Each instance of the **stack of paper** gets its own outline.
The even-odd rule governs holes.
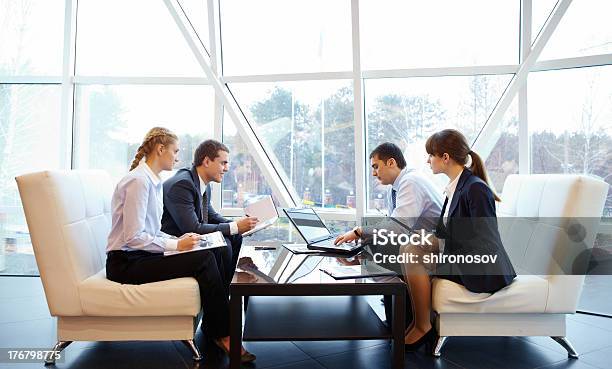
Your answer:
[[[200,236],[200,245],[193,248],[189,250],[181,251],[176,250],[170,251],[165,251],[163,256],[170,256],[185,253],[196,251],[206,250],[221,247],[228,246],[223,235],[220,231],[217,231],[212,233],[206,234]]]

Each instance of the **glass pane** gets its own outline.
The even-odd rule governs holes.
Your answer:
[[[77,56],[76,60],[77,74],[101,76],[203,76],[203,73],[192,52],[165,5],[162,1],[132,0],[79,0],[78,19]],[[205,1],[183,0],[186,13],[199,30],[208,28],[206,24],[201,24],[208,18],[199,15],[206,11],[202,5]],[[204,41],[209,36],[200,35]]]
[[[117,181],[127,172],[138,147],[147,131],[154,126],[164,126],[179,135],[180,143],[180,161],[174,168],[191,166],[195,149],[200,142],[213,136],[214,92],[210,86],[113,86],[91,85],[77,88],[76,119],[78,133],[75,152],[78,168],[105,169]],[[164,171],[166,178],[170,173]]]
[[[61,135],[60,123],[61,87],[56,85],[0,85],[0,149],[2,153],[0,157],[0,274],[38,274],[23,210],[15,179],[16,176],[36,171],[62,168],[61,147],[69,145]]]
[[[211,51],[210,47],[208,19],[208,0],[177,0],[191,23],[194,27],[199,38],[205,46],[206,50],[210,53]]]
[[[532,173],[576,173],[592,175],[612,184],[612,103],[612,66],[606,66],[532,73],[529,76],[529,124],[532,149]],[[603,215],[607,217],[612,216],[612,192],[609,192]]]
[[[360,4],[361,38],[361,52],[363,69],[377,69],[508,64],[518,63],[519,19],[520,2],[513,0],[497,1],[477,0],[468,2],[448,0],[422,1],[362,0]]]
[[[518,174],[519,170],[519,152],[518,131],[519,127],[518,108],[518,98],[516,97],[506,112],[502,121],[501,125],[492,138],[495,143],[492,150],[485,159],[485,166],[490,182],[498,195],[502,193],[505,180],[511,174]],[[481,152],[483,156],[487,153]]]
[[[239,135],[232,120],[226,114],[224,118],[223,131],[223,141],[230,150],[230,169],[223,179],[222,186],[222,207],[238,208],[242,208],[246,206],[245,202],[260,195],[272,195],[272,190],[268,185],[255,160],[251,154],[247,146]]]
[[[275,155],[280,167],[284,171],[307,206],[335,208],[355,208],[353,89],[350,81],[309,81],[307,82],[259,83],[234,84],[230,86],[250,122],[254,125],[264,144]],[[226,119],[224,126],[224,140],[231,145],[237,145],[240,141],[235,127],[230,119]],[[243,191],[250,193],[265,190],[246,181],[243,182]],[[246,146],[236,146],[236,152],[247,153]],[[258,181],[262,178],[252,178]]]
[[[531,31],[532,41],[535,40],[539,32],[543,26],[557,2],[557,0],[540,0],[532,2],[532,29]]]
[[[62,75],[62,62],[64,13],[64,0],[0,0],[0,75]]]
[[[473,142],[511,79],[510,75],[495,76],[435,77],[384,79],[365,80],[365,108],[367,133],[366,160],[373,149],[381,143],[389,141],[398,145],[404,152],[408,167],[431,174],[431,170],[426,162],[425,141],[433,133],[444,128],[454,128],[459,130],[465,135],[469,142]],[[368,209],[386,209],[386,189],[372,176],[368,174]],[[441,190],[447,182],[445,175],[437,175],[432,178],[439,186]]]
[[[335,71],[352,69],[351,28],[351,19],[350,0],[327,1],[323,0],[302,1],[274,0],[257,1],[247,0],[223,0],[221,4],[221,14],[224,75]]]
[[[573,1],[567,10],[564,16],[551,37],[539,58],[541,60],[583,56],[612,53],[612,24],[610,21],[610,14],[612,14],[612,2],[608,0],[588,0],[586,1]]]

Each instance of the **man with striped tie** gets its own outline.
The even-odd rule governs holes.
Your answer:
[[[215,140],[206,140],[199,145],[194,154],[194,160],[192,168],[181,168],[175,175],[164,182],[163,187],[163,201],[162,232],[177,236],[190,232],[204,234],[220,231],[225,237],[228,245],[227,249],[219,251],[214,250],[222,269],[226,285],[229,286],[236,267],[237,260],[242,243],[242,234],[252,229],[257,224],[257,217],[244,217],[235,221],[225,218],[215,211],[210,202],[210,182],[220,183],[229,168],[229,149],[222,143]]]
[[[385,142],[376,147],[369,155],[372,171],[372,175],[378,179],[382,185],[390,185],[387,194],[388,213],[389,217],[375,221],[373,225],[355,227],[350,231],[337,237],[335,244],[354,241],[361,238],[363,242],[371,244],[374,229],[383,229],[392,230],[396,233],[408,233],[412,230],[423,229],[430,231],[435,229],[442,206],[442,196],[433,183],[427,177],[416,171],[406,168],[407,164],[401,149],[393,143]],[[385,254],[398,254],[400,248],[396,245],[390,245],[386,247],[372,246],[371,251],[381,252]],[[385,308],[389,321],[391,304],[390,298],[385,296]],[[383,265],[398,272],[402,273],[400,265]],[[409,303],[407,306],[407,326],[410,322],[411,312]]]
[[[378,179],[382,185],[390,185],[387,193],[388,215],[401,223],[386,221],[384,223],[394,227],[399,227],[431,230],[435,229],[442,205],[441,193],[427,177],[416,171],[406,168],[406,161],[400,148],[393,143],[385,142],[376,147],[369,155],[372,171],[372,175]],[[369,239],[374,228],[381,228],[381,223],[375,227],[356,227],[352,230],[336,238],[336,244],[353,241],[359,238]]]

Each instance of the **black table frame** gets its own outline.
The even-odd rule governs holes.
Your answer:
[[[242,298],[252,296],[356,296],[379,295],[391,295],[393,300],[392,313],[392,327],[391,331],[392,341],[392,368],[399,369],[404,368],[405,349],[404,345],[405,323],[406,285],[399,280],[395,282],[351,283],[294,284],[238,283],[230,285],[230,369],[237,369],[241,367],[242,323]],[[285,340],[292,340],[292,337],[285,337]],[[342,337],[342,339],[352,339],[349,337]],[[389,338],[388,335],[380,338]]]

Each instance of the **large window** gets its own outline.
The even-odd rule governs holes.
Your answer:
[[[531,168],[532,173],[583,173],[611,183],[612,63],[604,57],[612,55],[611,1],[605,0],[575,0],[569,7],[537,61],[562,59],[553,63],[536,64],[537,68],[574,68],[530,73],[527,84],[492,132],[483,128],[518,69],[521,33],[530,32],[534,41],[558,0],[473,0],[469,1],[319,0],[178,0],[180,13],[184,11],[209,55],[219,61],[220,82],[227,83],[259,140],[248,145],[226,113],[163,0],[0,0],[0,190],[0,267],[3,273],[36,273],[14,177],[34,170],[71,167],[104,169],[116,180],[124,176],[145,133],[153,126],[166,126],[181,136],[180,166],[190,166],[195,145],[208,137],[224,141],[231,149],[231,169],[213,198],[223,214],[236,217],[249,200],[268,193],[277,199],[257,162],[252,145],[262,145],[276,167],[271,171],[284,174],[305,206],[319,207],[324,218],[343,231],[363,201],[366,212],[387,208],[385,190],[372,178],[367,159],[371,150],[382,141],[392,141],[402,148],[410,166],[429,174],[423,143],[432,132],[453,127],[463,132],[471,144],[484,134],[486,143],[475,149],[483,156],[493,186],[501,194],[507,175]],[[249,242],[295,238],[290,225],[284,220],[252,237]],[[354,80],[361,72],[363,127],[358,131],[355,124]],[[521,22],[521,6],[532,6],[529,22]],[[431,176],[441,192],[448,179],[444,176]],[[608,195],[604,215],[612,215],[612,193]],[[601,290],[599,286],[583,294],[589,299]],[[352,5],[359,5],[359,19],[352,18]],[[365,169],[365,184],[356,182],[361,170]],[[209,39],[212,30],[217,37],[213,45]],[[355,158],[355,152],[363,152],[363,158]],[[363,190],[366,199],[355,198]],[[358,33],[359,45],[352,43]]]
[[[431,173],[426,162],[425,141],[434,132],[447,128],[459,129],[466,137],[470,143],[474,141],[511,78],[509,75],[495,76],[434,77],[395,79],[385,79],[365,80],[365,106],[367,130],[367,146],[366,159],[373,149],[382,142],[390,141],[395,143],[403,150],[409,167],[426,172]],[[386,208],[385,188],[368,173],[368,208],[373,209]],[[441,189],[447,181],[446,177],[436,175],[435,179]]]
[[[541,54],[540,59],[555,59],[612,53],[612,28],[610,24],[610,14],[612,14],[612,2],[608,0],[589,0],[585,1],[573,1]],[[541,14],[550,13],[555,2],[537,0],[532,2],[539,17],[534,19],[534,29],[532,33],[534,39],[540,29],[535,25],[536,21],[541,22]]]
[[[88,85],[77,88],[76,115],[77,132],[76,151],[77,166],[83,168],[92,168],[105,169],[117,180],[126,174],[137,150],[147,131],[154,126],[162,126],[170,129],[178,135],[180,140],[180,162],[174,167],[191,166],[193,153],[198,144],[204,139],[213,138],[213,115],[214,93],[210,86],[118,86]]]
[[[67,146],[60,124],[61,88],[53,85],[0,85],[0,252],[0,274],[38,274],[21,203],[15,179],[19,175],[35,171],[59,169],[63,167],[61,148]]]
[[[336,0],[332,1],[318,0],[303,1],[291,0],[223,0],[221,4],[221,15],[224,73],[228,75],[247,74],[269,74],[305,72],[344,71],[352,69],[351,34],[351,13],[349,0]]]
[[[78,29],[76,53],[77,74],[84,75],[105,76],[203,76],[201,69],[166,7],[162,1],[136,0],[78,0]],[[198,25],[196,29],[202,40],[207,43],[206,21],[203,5],[207,1],[183,0],[181,3],[187,15]]]
[[[430,1],[360,0],[361,46],[362,64],[364,69],[428,68],[437,67],[506,64],[518,63],[519,13],[520,2],[513,0],[491,1],[485,0],[467,1],[440,0]]]
[[[15,178],[27,172],[65,168],[68,150],[67,131],[60,122],[61,90],[60,85],[40,84],[41,79],[58,77],[62,74],[64,9],[64,0],[1,0],[0,5],[0,274],[38,274]],[[20,79],[28,84],[14,84],[11,78]]]
[[[0,4],[0,76],[5,75],[13,76],[24,75],[61,75],[63,35],[64,5],[64,0],[2,0]]]
[[[304,205],[331,208],[355,208],[354,124],[352,83],[348,81],[309,81],[284,83],[247,83],[230,85],[243,110],[269,152],[280,165],[279,170],[283,170],[303,200]],[[232,198],[238,199],[233,205],[240,207],[244,198],[269,189],[261,184],[262,178],[242,141],[237,135],[236,128],[229,118],[224,123],[224,140],[234,152],[235,183],[224,183],[224,204]],[[225,191],[235,191],[233,195]]]
[[[612,66],[531,73],[529,79],[529,124],[532,149],[531,164],[533,173],[571,173],[591,175],[612,184],[612,99]],[[612,192],[609,192],[603,216],[612,217]]]
[[[244,140],[240,137],[234,124],[228,115],[225,114],[223,128],[223,140],[230,150],[230,168],[228,172],[224,177],[222,184],[222,206],[226,208],[244,208],[250,199],[255,199],[262,195],[274,195],[264,176],[256,162]],[[268,145],[268,151],[271,151]],[[275,197],[272,198],[277,202]]]
[[[502,193],[504,184],[507,177],[511,174],[519,174],[519,139],[518,132],[519,128],[518,105],[518,98],[515,98],[513,102],[507,110],[498,128],[490,138],[492,143],[490,152],[480,152],[479,154],[485,158],[485,165],[490,183],[498,194]]]

